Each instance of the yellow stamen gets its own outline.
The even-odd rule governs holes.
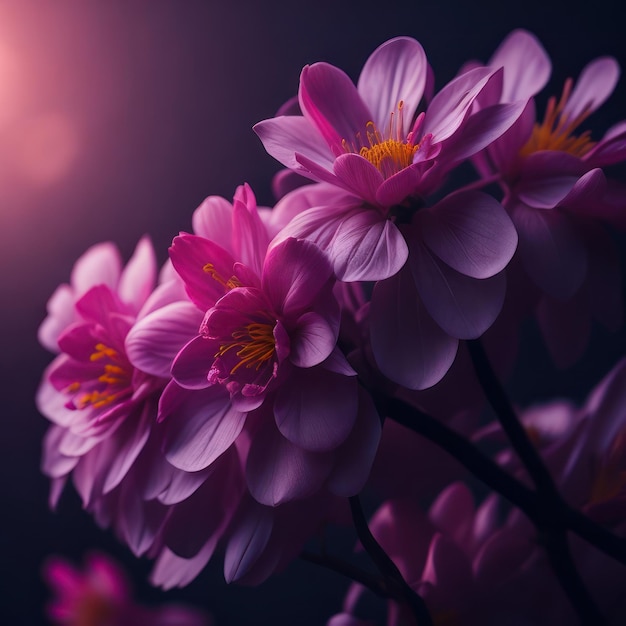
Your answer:
[[[221,345],[215,356],[218,357],[222,356],[232,349],[239,348],[236,354],[241,360],[230,371],[231,376],[242,366],[249,368],[255,367],[257,371],[272,358],[275,352],[275,341],[273,333],[274,325],[269,323],[250,323],[242,329],[237,330],[232,333],[233,341]]]
[[[229,279],[225,280],[212,263],[208,263],[203,266],[203,271],[207,273],[216,281],[228,290],[238,287],[242,286],[238,278],[233,274]]]
[[[590,131],[585,131],[577,136],[573,135],[574,130],[588,117],[591,112],[589,108],[585,108],[576,118],[570,120],[562,114],[572,89],[572,80],[568,79],[565,84],[563,92],[557,105],[555,96],[549,99],[543,124],[535,124],[531,137],[520,151],[520,156],[525,157],[540,150],[549,150],[565,152],[580,158],[590,151],[595,144],[590,137]]]

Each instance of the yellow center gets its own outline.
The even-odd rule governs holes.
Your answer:
[[[211,276],[211,278],[223,286],[227,291],[234,288],[242,286],[238,278],[234,275],[227,279],[224,279],[222,275],[217,271],[212,263],[208,263],[203,266],[203,271]]]
[[[273,332],[274,326],[269,323],[250,323],[243,328],[235,331],[232,334],[233,341],[222,344],[214,357],[218,357],[222,356],[232,349],[238,349],[236,353],[240,360],[232,369],[230,373],[232,375],[241,367],[251,368],[254,367],[257,371],[265,364],[272,359],[275,352],[275,341]]]
[[[342,143],[343,149],[347,152],[357,153],[366,159],[379,170],[383,177],[388,178],[412,164],[414,155],[419,148],[419,144],[413,144],[410,139],[411,132],[408,137],[404,137],[403,122],[403,101],[399,101],[396,111],[391,111],[389,125],[386,133],[381,132],[376,126],[373,121],[369,121],[366,125],[365,139],[358,132],[355,143],[351,143],[344,139]]]
[[[81,395],[78,399],[77,408],[81,409],[91,406],[95,408],[101,408],[128,394],[131,380],[131,376],[117,351],[99,342],[90,356],[90,362],[104,361],[102,373],[96,380],[104,385],[102,388],[92,390]],[[75,382],[68,387],[68,392],[76,392],[81,388],[81,383]]]
[[[595,144],[590,138],[590,131],[586,131],[577,136],[572,133],[590,114],[590,110],[586,108],[576,118],[572,119],[562,116],[563,111],[572,89],[572,82],[569,78],[565,84],[563,92],[558,104],[555,97],[550,98],[542,124],[535,124],[530,138],[520,151],[520,156],[525,157],[540,150],[548,150],[565,152],[580,158],[590,151]]]

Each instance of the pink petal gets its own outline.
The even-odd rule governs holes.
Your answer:
[[[539,41],[533,34],[521,29],[517,29],[512,32],[504,39],[490,60],[489,65],[494,68],[504,66],[504,76],[502,102],[513,102],[519,100],[525,100],[537,94],[548,82],[551,72],[551,62],[545,50]]]
[[[238,260],[254,271],[257,275],[261,275],[263,264],[269,241],[268,233],[259,215],[255,197],[250,186],[246,184],[237,188],[234,198],[233,211],[233,246]]]
[[[48,315],[38,329],[38,339],[41,344],[50,351],[55,353],[59,351],[57,340],[59,336],[74,320],[74,296],[72,288],[66,284],[61,284],[54,292],[47,304]]]
[[[300,105],[304,114],[316,127],[335,155],[343,153],[342,140],[350,142],[355,140],[357,134],[364,131],[368,122],[372,119],[372,114],[364,103],[351,79],[341,70],[326,63],[316,63],[310,66],[305,66],[301,74],[299,96]]]
[[[381,131],[388,126],[392,112],[397,116],[398,104],[404,102],[404,126],[401,130],[404,137],[409,133],[414,114],[423,96],[427,74],[427,64],[425,52],[420,44],[412,38],[404,37],[397,37],[386,42],[376,49],[368,59],[361,72],[357,86],[358,92],[373,115],[372,120]]]
[[[165,378],[169,378],[173,360],[182,347],[198,335],[203,316],[202,312],[190,302],[175,302],[153,312],[147,315],[130,330],[126,338],[125,345],[126,353],[129,360],[135,367],[151,375]]]
[[[461,339],[477,338],[489,328],[499,314],[503,304],[506,286],[506,282],[503,272],[489,278],[475,279],[459,273],[435,257],[415,236],[409,243],[411,250],[409,262],[416,286],[426,308],[435,321],[451,336]]]
[[[177,587],[183,587],[189,584],[200,572],[205,566],[211,557],[215,550],[217,543],[212,537],[199,552],[192,559],[184,559],[176,555],[165,547],[161,551],[156,561],[150,576],[150,580],[152,584],[167,590]]]
[[[246,475],[248,487],[253,497],[262,504],[273,506],[292,500],[301,499],[314,493],[319,489],[331,470],[331,456],[307,451],[291,443],[281,435],[273,424],[267,424],[253,439],[246,465]]]
[[[72,270],[71,283],[77,298],[94,286],[102,284],[114,290],[116,289],[121,272],[122,262],[119,251],[114,244],[108,242],[94,245],[77,260]]]
[[[152,245],[148,237],[143,237],[138,243],[132,256],[121,274],[118,290],[118,294],[123,302],[130,304],[135,312],[139,310],[152,291],[156,282],[157,267],[156,256]]]
[[[288,383],[281,386],[277,391],[274,406],[275,419],[279,430],[294,445],[309,451],[318,452],[332,450],[344,442],[354,426],[358,408],[357,395],[358,385],[355,377],[343,376],[320,367],[304,370],[298,368],[294,370]]]
[[[468,192],[449,195],[433,207],[422,211],[417,216],[425,244],[447,264],[462,274],[476,278],[488,278],[505,268],[515,251],[517,244],[517,234],[511,220],[502,206],[491,196],[478,192]]]
[[[207,377],[214,361],[216,350],[215,342],[208,339],[201,335],[198,335],[184,346],[175,359],[172,364],[171,371],[172,376],[180,386],[190,389],[202,389],[209,386],[209,382]]]
[[[230,396],[227,390],[217,385],[204,390],[182,392],[178,404],[165,422],[163,451],[168,461],[181,470],[194,472],[203,469],[212,463],[231,446],[243,428],[247,414],[235,410],[230,403]]]
[[[409,269],[405,268],[394,277],[377,283],[374,288],[371,307],[371,341],[375,359],[382,373],[393,381],[411,389],[424,389],[437,383],[445,375],[455,358],[459,341],[443,332],[426,311],[418,296]]]
[[[267,152],[286,167],[307,176],[308,172],[296,159],[296,154],[300,154],[306,157],[323,170],[332,171],[334,157],[324,139],[309,120],[301,116],[282,116],[265,120],[256,124],[253,129],[261,140]]]
[[[586,111],[594,111],[602,105],[613,92],[619,78],[620,70],[619,65],[613,57],[602,57],[594,60],[585,66],[580,75],[562,113],[563,117],[573,120]]]
[[[232,255],[234,254],[232,246],[232,217],[233,207],[229,202],[220,196],[208,196],[194,212],[192,218],[192,225],[194,234],[217,242]]]

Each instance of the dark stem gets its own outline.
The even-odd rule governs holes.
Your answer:
[[[304,550],[300,555],[301,559],[314,564],[319,565],[344,576],[364,586],[378,596],[386,598],[387,594],[383,583],[380,579],[365,571],[345,561],[327,554],[320,554]]]
[[[539,534],[543,537],[548,558],[559,583],[563,589],[583,624],[605,624],[606,622],[582,580],[573,561],[567,540],[565,525],[561,515],[564,503],[548,470],[528,436],[511,405],[505,391],[492,368],[480,340],[469,340],[467,344],[476,374],[484,392],[511,444],[535,485],[538,504],[533,520]]]
[[[419,626],[434,626],[431,616],[424,601],[406,582],[395,564],[372,535],[363,511],[359,497],[356,495],[349,498],[350,507],[355,528],[360,541],[366,551],[370,556],[385,579],[389,587],[389,591],[394,599],[408,604],[411,608]]]

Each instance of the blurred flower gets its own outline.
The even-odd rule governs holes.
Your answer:
[[[48,617],[55,626],[136,626],[140,624],[155,626],[209,626],[213,622],[206,613],[197,609],[180,605],[168,604],[153,608],[146,607],[136,603],[133,599],[131,590],[125,575],[119,565],[103,554],[93,553],[86,558],[84,570],[80,571],[61,557],[49,557],[44,566],[43,575],[54,596],[45,609]]]

